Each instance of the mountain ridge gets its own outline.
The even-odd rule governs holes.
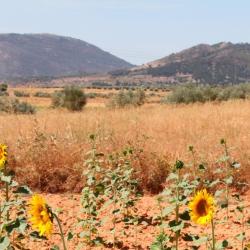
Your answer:
[[[117,57],[108,52],[102,50],[96,46],[76,38],[55,35],[46,33],[36,34],[28,34],[7,33],[3,34],[0,34],[0,79],[16,78],[21,77],[36,77],[51,76],[55,77],[69,75],[73,75],[83,73],[105,73],[113,70],[131,68],[133,65],[120,58]]]
[[[234,44],[230,42],[221,42],[213,45],[205,44],[200,44],[162,58],[131,69],[126,71],[128,75],[141,75],[162,76],[169,77],[169,81],[178,81],[178,79],[196,82],[207,83],[234,83],[250,81],[250,43],[238,43]]]

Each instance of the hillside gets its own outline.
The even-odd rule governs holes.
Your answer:
[[[245,82],[250,80],[250,44],[246,44],[219,43],[214,45],[201,44],[196,46],[168,56],[163,58],[132,69],[127,71],[118,71],[114,74],[141,75],[150,75],[156,77],[162,76],[167,77],[170,82],[186,81],[190,81],[208,83],[232,83]]]
[[[131,67],[132,65],[123,60],[112,55],[90,44],[78,39],[47,34],[0,34],[0,79],[4,79],[28,77],[52,76],[54,77],[80,74],[87,73],[103,73],[118,69]]]

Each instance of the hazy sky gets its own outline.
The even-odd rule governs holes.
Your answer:
[[[135,64],[139,64],[163,57],[167,55],[200,43],[214,43],[222,41],[243,42],[250,42],[250,0],[0,0],[1,11],[0,20],[0,33],[51,33],[79,38],[87,42],[91,43],[128,61]]]

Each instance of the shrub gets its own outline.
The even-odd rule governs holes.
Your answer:
[[[0,100],[0,112],[12,113],[19,114],[33,114],[36,112],[35,107],[34,107],[26,102],[20,102],[20,101],[16,99],[12,99],[5,97],[1,97]]]
[[[30,104],[26,102],[19,102],[19,101],[15,99],[12,103],[13,111],[15,113],[30,114],[34,114],[36,111],[35,107]]]
[[[87,104],[86,103],[87,98],[83,91],[78,87],[72,86],[68,87],[66,87],[61,91],[55,92],[52,97],[52,106],[55,107],[63,107],[69,109],[67,110],[77,111],[82,110],[83,106]]]
[[[0,92],[6,92],[8,88],[8,85],[6,84],[0,84]]]
[[[46,92],[41,92],[39,91],[35,93],[34,96],[35,97],[48,98],[52,97],[51,96],[51,94]]]
[[[189,84],[184,86],[179,86],[173,90],[173,91],[164,101],[172,103],[185,103],[204,102],[205,100],[203,96],[200,88]]]
[[[18,97],[29,97],[30,95],[30,94],[23,91],[15,90],[14,93],[15,96]]]
[[[135,91],[130,90],[126,91],[122,90],[117,93],[111,100],[108,105],[111,107],[122,108],[128,106],[140,106],[144,104],[146,96],[144,90],[142,89],[138,89]]]
[[[7,91],[8,89],[8,85],[6,84],[0,84],[0,96],[8,96],[9,95]]]

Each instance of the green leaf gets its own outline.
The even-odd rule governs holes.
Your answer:
[[[209,187],[212,187],[218,184],[219,182],[220,184],[220,180],[216,179],[218,180],[212,181],[209,185]]]
[[[223,137],[220,141],[220,142],[223,146],[226,142],[224,138]]]
[[[194,236],[193,236],[189,234],[185,233],[182,238],[184,241],[190,241],[188,242],[193,241],[195,240]],[[200,238],[199,237],[197,238],[196,239],[196,240]]]
[[[225,208],[229,207],[228,206],[228,202],[227,201],[223,201],[220,206],[222,209]]]
[[[168,180],[173,180],[178,178],[178,175],[174,173],[170,173],[167,179]]]
[[[193,235],[193,244],[196,246],[200,246],[204,243],[208,241],[208,238],[206,237],[202,237],[198,238],[200,237],[194,237]]]
[[[220,197],[224,192],[224,190],[218,190],[216,191],[214,196],[216,197]]]
[[[91,134],[90,136],[89,134],[89,139],[91,140],[95,140],[96,139],[96,135],[95,134]]]
[[[207,168],[202,164],[201,164],[198,166],[199,170],[205,170]]]
[[[250,227],[250,218],[246,221],[247,225],[249,225]]]
[[[163,216],[166,216],[173,212],[175,209],[175,207],[173,206],[167,206],[167,207],[163,209]]]
[[[59,246],[55,245],[51,248],[49,249],[51,250],[60,250]]]
[[[70,231],[67,236],[67,241],[69,241],[74,237],[72,233]]]
[[[233,177],[231,175],[229,178],[225,179],[225,183],[228,184],[232,184],[233,182]]]
[[[223,173],[223,170],[219,168],[215,170],[214,173],[217,174]]]
[[[112,214],[119,214],[120,210],[121,209],[116,209],[112,211]]]
[[[11,183],[11,178],[12,180],[11,176],[3,176],[5,175],[1,176],[1,181],[9,184]]]
[[[47,238],[43,236],[40,236],[38,232],[34,231],[30,233],[30,235],[31,237],[36,239],[47,240]]]
[[[174,232],[181,231],[179,230],[183,229],[184,225],[183,221],[179,221],[177,224],[175,220],[173,220],[168,223],[168,224],[172,231]]]
[[[241,166],[241,164],[237,162],[233,162],[231,165],[231,167],[235,169],[239,169]]]
[[[179,215],[179,216],[182,220],[189,221],[190,220],[190,216],[188,211],[186,211]]]
[[[184,163],[182,162],[183,161],[177,160],[175,164],[175,168],[178,169],[182,169],[184,167]]]
[[[243,233],[241,233],[237,235],[236,236],[237,239],[242,242],[242,241],[246,239],[244,231]]]
[[[12,222],[7,225],[6,226],[5,228],[8,233],[11,234],[13,230],[19,228],[20,224],[20,223],[19,219],[16,219],[16,220]]]
[[[1,250],[5,250],[9,247],[10,243],[10,241],[8,237],[6,235],[5,237],[1,237],[0,240],[0,248]]]
[[[25,186],[21,186],[19,187],[14,191],[13,192],[13,193],[26,194],[32,194],[32,191],[28,188],[30,187]]]
[[[224,241],[217,242],[216,247],[216,249],[220,250],[218,249],[224,249],[228,247],[229,245],[228,241],[226,240],[222,240]]]

